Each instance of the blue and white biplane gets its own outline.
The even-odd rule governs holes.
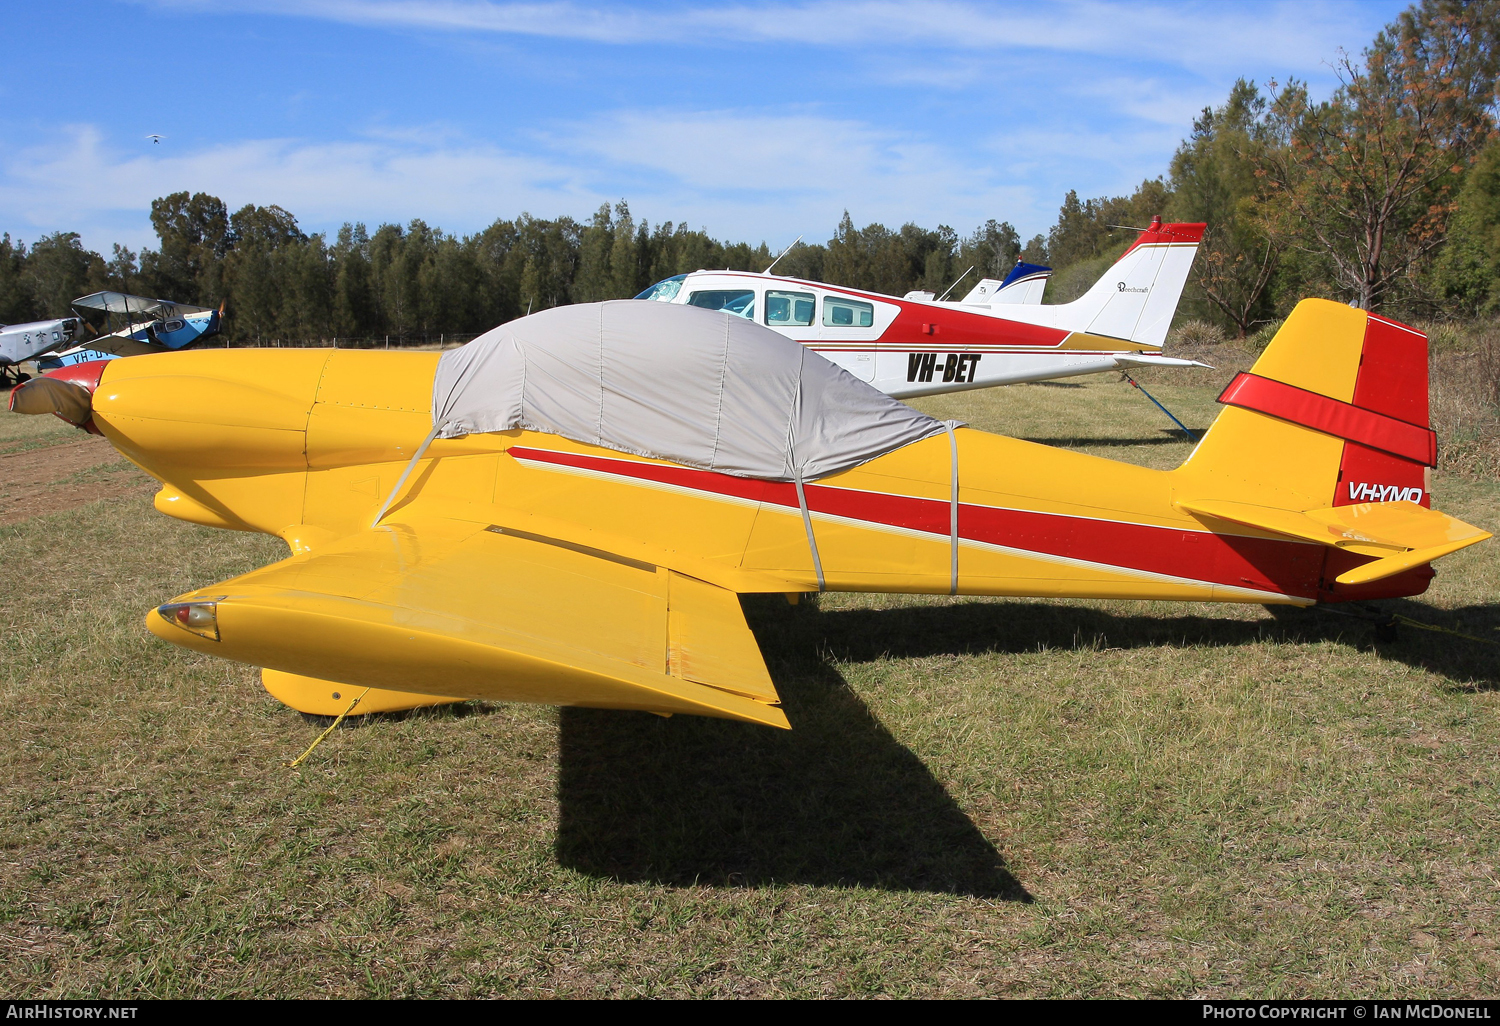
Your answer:
[[[71,347],[42,353],[36,357],[38,367],[45,371],[84,362],[180,349],[219,333],[224,307],[208,308],[110,291],[103,291],[76,299],[70,304],[91,337],[76,341]]]

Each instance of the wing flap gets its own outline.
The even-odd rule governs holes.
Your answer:
[[[673,573],[670,578],[668,636],[670,673],[681,679],[736,693],[760,702],[774,703],[779,701],[754,637],[746,623],[736,594],[690,577]]]
[[[153,613],[147,623],[155,634],[187,647],[304,677],[437,696],[689,713],[788,726],[734,594],[642,562],[446,519],[384,526],[174,600],[216,603],[218,640],[190,632]]]

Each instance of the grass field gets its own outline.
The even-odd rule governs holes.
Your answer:
[[[1375,644],[1369,623],[1325,612],[1204,605],[827,596],[816,609],[758,597],[745,605],[794,728],[784,732],[714,720],[483,704],[371,720],[337,732],[297,771],[286,767],[319,730],[265,696],[253,671],[152,640],[142,618],[158,601],[283,556],[277,540],[199,528],[156,516],[143,492],[6,525],[0,587],[7,631],[0,708],[11,741],[0,746],[0,990],[16,996],[767,996],[1494,996],[1500,988],[1500,648],[1405,628],[1396,642]],[[984,427],[1161,468],[1176,464],[1190,448],[1129,385],[1099,377],[928,400],[925,409]],[[1500,640],[1500,542],[1444,559],[1430,594],[1389,608],[1450,629]],[[1157,372],[1140,380],[1196,429],[1212,418],[1218,386],[1249,359],[1223,349],[1215,372]],[[1484,527],[1500,526],[1500,484],[1438,474],[1435,505]],[[73,438],[51,419],[0,417],[0,445],[13,452]]]

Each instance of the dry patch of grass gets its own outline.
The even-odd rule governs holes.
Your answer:
[[[868,995],[1491,996],[1499,972],[1500,668],[1494,649],[1416,631],[1377,646],[1366,623],[1328,613],[1171,604],[833,595],[814,608],[755,598],[745,605],[795,730],[783,732],[705,719],[479,704],[369,720],[332,736],[299,772],[284,767],[317,730],[264,695],[252,670],[156,643],[141,621],[159,600],[280,557],[276,540],[194,527],[154,515],[144,495],[1,528],[0,596],[11,638],[0,664],[0,706],[13,738],[0,752],[0,988],[24,996]],[[925,401],[932,412],[1149,465],[1170,467],[1188,451],[1160,413],[1126,384],[1094,377],[1071,387],[1026,386]],[[1500,548],[1489,542],[1445,560],[1431,594],[1395,609],[1457,630],[1500,637]],[[1193,428],[1205,426],[1232,367],[1140,379]],[[1438,505],[1481,526],[1500,525],[1500,486],[1440,474]]]
[[[154,490],[152,480],[130,464],[103,438],[82,434],[71,428],[73,436],[60,443],[37,447],[27,447],[0,455],[0,524],[10,524],[48,513],[77,508],[102,498],[145,490]]]
[[[1432,424],[1440,437],[1440,465],[1445,471],[1489,480],[1500,476],[1500,322],[1436,322],[1418,326],[1429,335]]]

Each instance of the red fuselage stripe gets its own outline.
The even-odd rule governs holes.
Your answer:
[[[1268,539],[1219,535],[1207,532],[963,503],[959,506],[959,534],[962,539],[1201,582],[1316,598],[1323,558],[1321,546]],[[797,510],[795,485],[680,467],[514,446],[507,451],[516,458],[669,485]],[[881,526],[908,529],[946,538],[949,533],[949,501],[809,484],[804,488],[811,511]]]
[[[1219,402],[1262,413],[1370,447],[1428,466],[1436,466],[1436,435],[1432,430],[1272,379],[1242,372],[1231,381],[1219,398]]]

